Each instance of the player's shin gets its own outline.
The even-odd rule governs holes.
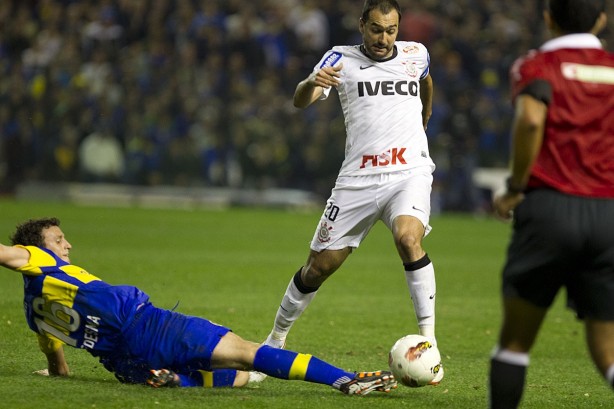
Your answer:
[[[262,346],[257,352],[254,361],[254,369],[276,378],[292,380],[302,380],[315,383],[326,384],[337,388],[343,383],[352,379],[354,374],[342,370],[334,366],[311,355],[273,348],[266,346]]]
[[[301,269],[294,275],[289,284],[283,297],[275,318],[274,326],[272,331],[265,342],[265,344],[273,347],[280,348],[284,347],[285,339],[293,324],[297,320],[313,299],[317,292],[317,288],[305,286],[300,277]]]
[[[494,351],[490,362],[489,385],[489,407],[492,409],[512,409],[517,408],[520,403],[522,397],[524,386],[527,368],[529,364],[529,354],[501,349],[497,347]]]
[[[425,256],[414,262],[404,264],[405,274],[417,320],[420,334],[430,338],[436,345],[435,332],[435,305],[436,285],[434,268],[432,263],[425,253]]]

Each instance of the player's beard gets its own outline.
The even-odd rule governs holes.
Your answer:
[[[387,46],[375,43],[376,44],[363,45],[366,52],[370,58],[377,61],[386,59],[391,55],[394,44]]]

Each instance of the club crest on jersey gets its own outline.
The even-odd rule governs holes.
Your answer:
[[[342,55],[341,53],[332,51],[326,58],[325,58],[320,66],[320,68],[328,67],[332,67],[333,66],[341,59]]]
[[[320,225],[318,232],[318,241],[321,243],[325,243],[331,240],[331,232],[334,228],[332,226],[328,226],[327,222],[322,222]]]
[[[403,62],[404,67],[405,65],[405,70],[408,75],[413,78],[417,77],[418,75],[418,71],[416,67],[416,64],[412,62],[413,63],[407,62]]]

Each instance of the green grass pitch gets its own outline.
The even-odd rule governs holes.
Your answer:
[[[447,375],[440,386],[414,389],[401,387],[387,395],[374,393],[364,397],[345,396],[327,386],[268,379],[262,384],[241,389],[150,389],[144,386],[122,385],[88,353],[67,348],[66,353],[72,373],[70,379],[49,379],[31,373],[46,366],[44,356],[39,352],[33,334],[26,326],[22,309],[22,281],[20,275],[4,268],[0,297],[0,408],[294,408],[486,408],[486,384],[489,354],[495,342],[500,320],[499,274],[511,227],[491,219],[457,215],[445,215],[432,218],[433,231],[425,240],[425,246],[435,265],[437,277],[437,335]],[[17,223],[31,217],[56,216],[62,219],[62,227],[73,247],[70,260],[111,283],[136,285],[148,293],[157,307],[172,308],[179,301],[178,312],[203,316],[232,328],[238,334],[255,342],[265,339],[287,282],[306,258],[309,244],[319,213],[256,209],[208,210],[170,210],[87,207],[55,203],[18,202],[0,199],[0,241],[6,244]],[[289,336],[287,348],[312,354],[348,370],[373,370],[387,367],[387,352],[397,338],[416,331],[416,324],[401,265],[388,232],[380,222],[339,271],[324,286]],[[579,408],[614,407],[614,395],[590,363],[584,341],[583,328],[565,308],[561,295],[548,317],[532,354],[523,408]]]

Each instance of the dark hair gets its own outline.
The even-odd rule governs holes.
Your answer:
[[[50,227],[60,225],[60,220],[54,217],[49,218],[31,219],[21,224],[17,225],[15,233],[10,238],[12,245],[18,245],[44,247],[44,239],[42,233],[43,230]]]
[[[399,3],[395,0],[365,0],[364,4],[361,18],[364,24],[368,21],[370,12],[375,9],[379,9],[382,13],[387,14],[393,10],[393,9],[397,11],[399,18],[400,23],[402,12]]]
[[[548,10],[553,20],[564,33],[581,33],[590,32],[599,16],[601,12],[605,12],[605,0],[548,0]]]

